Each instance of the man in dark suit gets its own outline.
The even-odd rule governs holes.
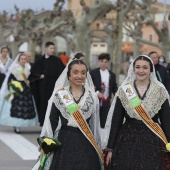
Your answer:
[[[26,57],[26,66],[27,66],[29,70],[31,70],[31,66],[34,64],[31,62],[32,57],[30,52],[26,51],[28,52],[24,52],[24,54]]]
[[[95,88],[95,90],[98,96],[100,104],[100,120],[101,128],[104,128],[105,126],[106,120],[110,106],[110,101],[112,92],[115,96],[115,94],[117,90],[116,75],[111,71],[108,68],[109,63],[110,59],[110,54],[106,53],[103,53],[98,56],[99,64],[99,68],[97,68],[91,71],[90,74],[92,78]]]
[[[154,64],[155,68],[155,72],[158,80],[159,81],[164,85],[167,90],[170,96],[170,77],[169,77],[167,69],[163,66],[159,64],[159,57],[156,51],[151,51],[148,55],[152,60]]]
[[[37,108],[39,115],[40,126],[43,126],[45,116],[48,103],[48,101],[50,98],[52,94],[55,84],[56,81],[64,69],[65,67],[62,62],[58,57],[54,56],[55,48],[55,44],[52,42],[47,42],[45,45],[45,54],[37,60],[35,62],[31,68],[30,83],[32,90],[36,103]]]

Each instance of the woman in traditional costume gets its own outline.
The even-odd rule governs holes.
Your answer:
[[[158,81],[155,74],[154,66],[151,60],[148,56],[144,55],[140,55],[132,62],[129,69],[127,78],[124,81],[120,87],[110,109],[107,120],[105,129],[106,133],[103,137],[105,139],[103,147],[107,147],[108,152],[107,159],[107,165],[109,165],[111,170],[144,170],[149,169],[166,170],[170,169],[170,153],[168,153],[170,143],[170,110],[169,97],[168,93],[163,84]]]
[[[12,60],[9,56],[8,52],[9,52],[8,48],[6,46],[2,46],[4,47],[1,47],[0,54],[0,89],[1,87],[3,82],[10,66],[12,64]]]
[[[29,81],[27,79],[30,74],[29,68],[25,67],[26,61],[26,56],[23,54],[19,54],[16,58],[10,67],[2,86],[0,93],[0,124],[3,125],[9,126],[13,126],[16,133],[20,133],[20,131],[19,127],[28,126],[34,126],[38,124],[38,121],[37,114],[34,102],[29,85]]]
[[[79,170],[99,170],[103,168],[102,161],[103,157],[102,153],[100,149],[100,140],[99,127],[100,129],[98,98],[94,91],[94,87],[89,74],[87,71],[87,68],[84,62],[76,59],[69,63],[63,72],[60,76],[56,83],[52,96],[49,101],[44,125],[41,134],[43,136],[56,139],[61,142],[61,146],[56,151],[52,152],[45,163],[44,169],[57,170],[66,170],[70,169]]]

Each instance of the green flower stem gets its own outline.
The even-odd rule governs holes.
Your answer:
[[[38,170],[43,170],[43,169],[47,156],[46,154],[43,154],[40,164],[40,166]]]

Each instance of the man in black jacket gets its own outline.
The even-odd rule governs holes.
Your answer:
[[[105,126],[106,120],[110,106],[110,101],[112,92],[115,96],[115,94],[117,90],[116,75],[107,68],[109,64],[110,58],[110,54],[106,53],[103,53],[98,56],[99,62],[99,68],[97,68],[91,71],[90,74],[92,78],[95,88],[95,90],[98,96],[100,104],[100,120],[101,128],[104,128]]]
[[[148,56],[151,58],[154,64],[155,68],[156,75],[158,80],[159,81],[164,85],[167,90],[170,96],[170,78],[168,74],[167,69],[163,66],[159,64],[159,57],[156,51],[151,51]]]
[[[45,45],[45,54],[37,60],[35,62],[31,68],[30,83],[32,90],[36,103],[37,108],[39,115],[40,126],[43,126],[45,116],[48,103],[48,101],[50,98],[52,94],[55,84],[56,81],[64,69],[65,67],[62,62],[58,57],[54,56],[55,48],[55,44],[52,42],[47,42]]]

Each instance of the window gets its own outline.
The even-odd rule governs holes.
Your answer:
[[[100,24],[98,22],[96,25],[96,29],[100,29]]]
[[[100,44],[101,47],[105,47],[105,44]]]
[[[149,36],[149,41],[151,41],[152,43],[153,39],[153,35],[151,33]]]

